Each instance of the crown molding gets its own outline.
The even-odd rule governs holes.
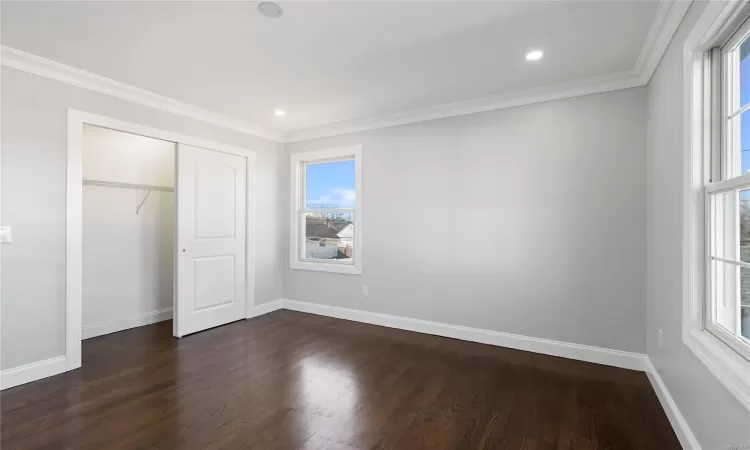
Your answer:
[[[655,16],[643,45],[635,66],[635,71],[640,74],[643,85],[648,84],[671,41],[689,8],[693,0],[672,1],[666,0],[661,0]]]
[[[641,80],[638,74],[629,71],[606,76],[598,77],[494,96],[404,111],[392,114],[298,130],[285,133],[285,143],[289,143],[401,125],[458,116],[514,107],[574,97],[642,86]]]
[[[101,76],[3,45],[0,52],[2,66],[8,67],[89,90],[153,108],[165,111],[247,134],[278,142],[283,142],[283,134],[277,131],[269,130],[253,124],[232,118],[164,96]]]
[[[629,71],[526,90],[475,99],[444,104],[379,116],[353,120],[286,132],[284,142],[289,143],[426,121],[507,108],[544,102],[647,85],[693,0],[661,0],[634,68]]]
[[[532,89],[408,110],[385,115],[352,120],[303,129],[282,132],[265,128],[229,117],[167,97],[59,63],[6,46],[1,47],[2,65],[143,105],[277,142],[289,143],[438,119],[489,111],[647,85],[650,80],[693,0],[661,0],[633,70]]]

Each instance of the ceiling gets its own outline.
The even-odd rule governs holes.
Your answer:
[[[2,2],[2,41],[3,45],[146,90],[268,130],[288,135],[417,110],[522,92],[589,79],[632,74],[649,42],[649,32],[662,7],[658,1],[559,1],[435,2],[423,1],[279,2],[284,12],[282,18],[268,19],[256,12],[257,2]],[[542,61],[527,63],[524,56],[531,48],[545,51]],[[283,118],[273,115],[277,107],[287,112]]]

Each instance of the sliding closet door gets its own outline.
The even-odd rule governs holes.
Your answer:
[[[246,280],[246,187],[247,183],[246,158],[239,156],[186,145],[178,143],[177,164],[176,262],[177,269],[174,335],[178,337],[245,318]]]

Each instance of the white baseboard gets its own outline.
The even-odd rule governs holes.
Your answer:
[[[247,319],[282,309],[302,312],[440,336],[589,362],[640,371],[645,371],[662,406],[683,448],[693,450],[701,450],[700,445],[683,417],[660,376],[647,355],[597,347],[448,324],[313,303],[282,299],[258,305],[248,312]],[[65,356],[60,356],[3,371],[0,383],[2,390],[62,373],[67,370]],[[83,328],[83,339],[148,324],[172,318],[172,308],[120,320],[98,324]]]
[[[474,328],[358,310],[284,299],[282,303],[284,309],[309,313],[417,332],[527,351],[623,368],[641,371],[646,371],[646,355],[642,354],[558,341]]]
[[[273,301],[254,306],[254,308],[249,311],[247,315],[248,319],[272,312],[283,308],[283,299],[278,299]]]
[[[0,382],[0,388],[3,390],[62,373],[67,371],[67,364],[65,356],[59,356],[2,371]]]
[[[655,367],[648,356],[646,359],[646,373],[658,398],[683,449],[690,450],[701,450],[701,447],[691,430],[686,420],[682,415],[680,411]]]
[[[103,335],[117,332],[129,329],[172,319],[173,315],[172,308],[165,309],[141,314],[125,318],[83,326],[82,329],[82,338],[83,340]]]

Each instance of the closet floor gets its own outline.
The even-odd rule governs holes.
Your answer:
[[[260,317],[201,332],[179,340],[171,337],[171,322],[165,322],[83,341],[83,368],[4,391],[2,395],[2,449],[384,449],[675,449],[681,448],[644,373],[295,312],[278,311]]]

